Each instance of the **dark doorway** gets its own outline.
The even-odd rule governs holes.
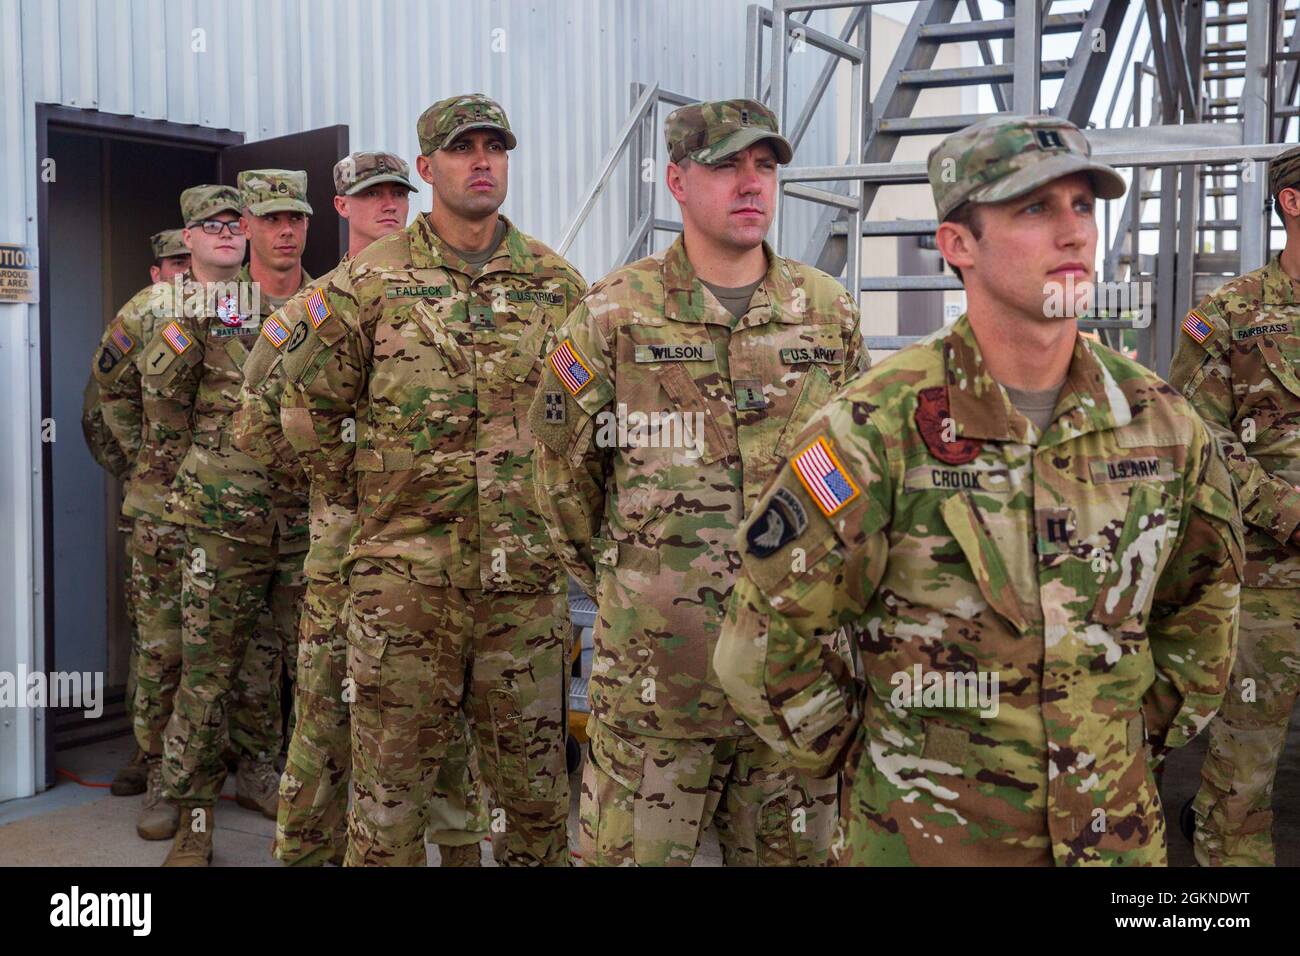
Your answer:
[[[42,418],[54,422],[54,440],[43,443],[45,669],[102,672],[107,692],[104,716],[90,722],[79,712],[52,712],[46,731],[46,787],[54,783],[56,748],[130,731],[123,703],[130,635],[123,594],[128,569],[123,536],[117,532],[122,488],[92,460],[80,433],[81,400],[99,336],[123,303],[150,281],[150,235],[163,229],[180,227],[179,193],[195,183],[233,181],[239,169],[272,166],[309,170],[310,200],[315,210],[304,266],[315,276],[335,266],[347,241],[332,205],[331,167],[347,150],[347,127],[335,127],[263,142],[244,152],[242,133],[38,104],[36,110],[39,227]]]

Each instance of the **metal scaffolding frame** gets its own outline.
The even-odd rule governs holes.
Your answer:
[[[1176,325],[1197,298],[1226,275],[1258,267],[1266,260],[1268,235],[1265,162],[1284,147],[1277,141],[1300,109],[1293,106],[1300,75],[1294,3],[1280,0],[1246,3],[1239,0],[1097,0],[1085,10],[1053,14],[1053,1],[1002,3],[1003,18],[985,19],[976,0],[934,0],[918,4],[889,67],[873,94],[863,97],[861,151],[836,167],[792,167],[781,170],[782,196],[818,202],[827,208],[803,258],[839,276],[861,292],[960,289],[955,275],[855,277],[849,264],[860,257],[860,236],[932,235],[935,220],[866,221],[859,227],[849,221],[867,217],[878,190],[892,184],[926,182],[923,164],[890,162],[902,136],[947,133],[982,118],[975,114],[936,117],[913,115],[919,92],[928,86],[987,86],[1000,112],[1052,112],[1084,125],[1098,155],[1133,170],[1133,188],[1120,216],[1105,215],[1103,280],[1147,283],[1153,291],[1149,325],[1128,315],[1104,314],[1085,324],[1119,346],[1130,329],[1139,360],[1163,373],[1168,370]],[[838,8],[852,14],[891,0],[774,0],[771,16],[758,18],[760,29],[786,30],[792,11]],[[942,44],[976,42],[982,64],[937,70],[933,65]],[[1078,33],[1073,55],[1064,61],[1042,59],[1043,35]],[[746,74],[752,95],[764,40],[761,32],[751,38]],[[1126,72],[1132,71],[1129,108],[1120,125],[1111,126]],[[898,348],[916,337],[868,336],[872,348]],[[1040,101],[1044,80],[1062,80],[1055,103],[1044,109]],[[1110,107],[1097,129],[1098,98],[1108,80],[1114,86]],[[785,128],[791,112],[774,82],[771,102]],[[802,108],[798,120],[804,127],[819,104],[823,84]],[[1155,255],[1142,254],[1141,235],[1158,232]],[[1227,99],[1241,111],[1231,118],[1213,112]],[[1143,111],[1143,76],[1153,78],[1149,108]],[[1151,198],[1159,199],[1156,219],[1143,217]],[[1140,61],[1132,56],[1143,33],[1148,43]],[[992,59],[996,39],[1002,40],[1001,62]],[[1126,50],[1109,75],[1113,50]],[[781,56],[774,56],[772,73],[779,76]],[[1244,26],[1245,39],[1225,39]],[[1232,47],[1206,49],[1210,39]]]
[[[1139,360],[1163,374],[1171,357],[1177,323],[1195,301],[1227,276],[1255,268],[1267,261],[1270,230],[1265,166],[1300,116],[1300,31],[1296,30],[1298,0],[1094,0],[1083,11],[1052,0],[925,0],[918,2],[887,68],[873,90],[870,82],[872,9],[905,0],[775,0],[748,8],[743,93],[770,104],[796,150],[819,109],[838,108],[827,95],[840,64],[850,69],[849,150],[840,166],[783,167],[773,234],[776,248],[841,277],[848,287],[863,292],[961,289],[955,275],[862,276],[863,239],[934,235],[934,219],[881,221],[868,219],[878,191],[893,184],[926,182],[924,164],[892,162],[903,137],[947,134],[991,114],[1038,112],[1062,114],[1084,128],[1098,156],[1132,171],[1132,185],[1120,208],[1103,211],[1101,279],[1114,283],[1139,283],[1152,290],[1149,324],[1109,312],[1083,324],[1119,347],[1134,347]],[[676,107],[694,99],[637,83],[631,90],[632,108],[559,247],[564,252],[627,156],[627,240],[617,257],[619,265],[652,251],[658,233],[680,231],[680,223],[655,215],[659,178],[654,161],[660,104]],[[916,113],[920,92],[931,87],[987,87],[995,108],[993,113],[934,116]],[[825,54],[825,62],[802,105],[789,102],[788,59],[796,49]],[[823,208],[805,249],[787,250],[787,203],[793,200],[816,203]],[[946,44],[974,44],[979,63],[936,69],[936,57]],[[1069,58],[1043,60],[1044,36],[1075,38]],[[815,11],[842,11],[842,25],[834,35],[809,25]],[[915,336],[868,336],[870,348],[900,348]],[[1054,103],[1042,103],[1044,83],[1060,80]],[[984,6],[1000,7],[1001,17],[985,17]]]

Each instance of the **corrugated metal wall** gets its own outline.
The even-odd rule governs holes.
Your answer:
[[[656,82],[675,92],[707,99],[742,93],[746,0],[164,0],[0,0],[0,204],[0,241],[37,245],[37,189],[41,188],[34,141],[35,102],[242,131],[250,141],[333,124],[349,125],[353,149],[387,147],[412,160],[418,151],[414,121],[427,104],[458,91],[482,90],[502,101],[521,142],[512,156],[511,191],[504,210],[525,230],[550,243],[557,242],[629,109],[632,82]],[[40,343],[37,308],[0,304],[0,450],[0,670],[41,667],[41,490],[39,430],[39,350],[58,343]],[[43,773],[34,713],[0,714],[0,799],[32,792]],[[621,170],[614,191],[601,201],[569,255],[590,279],[604,272],[626,235],[626,201]],[[800,164],[835,163],[835,119],[828,111],[809,131],[799,154]],[[791,103],[801,104],[823,58],[814,54],[791,58]],[[794,203],[786,225],[793,250],[817,210]],[[831,33],[839,15],[819,12],[811,23]],[[66,440],[78,441],[76,422],[60,423]],[[428,209],[427,191],[417,205]]]
[[[502,101],[521,142],[512,157],[512,188],[505,210],[521,227],[548,242],[557,241],[629,108],[631,82],[656,82],[676,92],[710,99],[742,92],[746,2],[736,0],[277,0],[21,0],[21,30],[27,105],[35,101],[242,131],[250,141],[332,124],[348,124],[353,148],[389,148],[412,161],[418,152],[414,120],[429,103],[457,91],[482,90]],[[572,259],[591,278],[607,267],[609,253],[626,231],[622,189],[603,202],[572,250]],[[802,164],[833,162],[834,123],[829,118],[810,131],[799,159]],[[792,93],[795,103],[822,58],[817,54],[792,58]],[[831,14],[819,14],[814,23],[829,24]]]

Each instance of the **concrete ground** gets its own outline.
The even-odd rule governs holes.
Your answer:
[[[171,841],[149,842],[136,837],[135,821],[144,797],[113,797],[106,788],[116,771],[130,757],[133,741],[128,735],[108,741],[63,751],[58,753],[58,766],[85,782],[103,785],[89,788],[61,775],[56,786],[36,797],[0,803],[0,866],[157,866],[165,858]],[[215,814],[214,866],[280,866],[270,853],[275,822],[235,804],[233,776],[227,779],[225,795]],[[694,865],[719,866],[722,860],[714,833],[707,833]],[[577,832],[577,805],[581,771],[571,778],[572,800],[569,825],[572,843]],[[484,866],[495,866],[489,843],[482,844]],[[429,865],[438,865],[438,849],[429,847]]]
[[[61,775],[59,785],[36,797],[0,804],[0,866],[155,866],[165,858],[169,842],[146,842],[137,837],[133,827],[143,797],[112,797],[106,788],[115,771],[129,756],[133,740],[127,736],[58,753],[58,767],[97,787],[85,787]],[[241,807],[230,800],[223,800],[217,811],[214,841],[214,866],[278,866],[269,853],[275,823]],[[1287,749],[1275,783],[1274,832],[1278,865],[1300,866],[1300,717],[1300,713],[1291,725]],[[1195,793],[1205,749],[1205,735],[1169,758],[1162,790],[1169,824],[1169,856],[1171,866],[1194,866],[1191,847],[1177,829],[1177,815],[1184,802]],[[708,831],[695,861],[696,866],[718,866],[722,861],[714,832]],[[573,800],[570,817],[570,834],[576,834],[580,772],[571,778]],[[494,866],[489,845],[483,844],[483,865]],[[429,848],[430,864],[437,864],[437,849]],[[227,781],[226,793],[233,798],[233,778]]]

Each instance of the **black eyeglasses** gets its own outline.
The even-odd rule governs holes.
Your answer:
[[[211,219],[201,221],[199,225],[204,233],[213,236],[219,236],[224,229],[228,229],[232,237],[242,236],[244,232],[241,221],[237,220],[227,222]]]

